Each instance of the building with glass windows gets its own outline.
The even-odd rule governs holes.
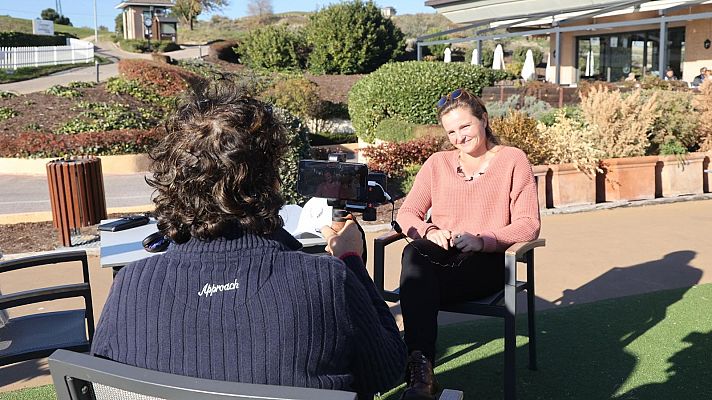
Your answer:
[[[122,10],[123,35],[124,39],[155,40],[170,40],[174,42],[177,40],[177,19],[168,16],[169,9],[175,6],[171,0],[123,0],[115,8]]]
[[[463,26],[445,33],[471,29],[475,34],[466,38],[428,42],[426,40],[442,33],[420,37],[418,47],[436,43],[473,42],[480,48],[483,41],[495,41],[507,37],[525,35],[548,35],[550,39],[550,60],[547,73],[548,80],[563,84],[572,84],[582,80],[620,81],[632,74],[638,79],[649,74],[664,76],[666,69],[671,68],[678,79],[691,82],[702,67],[712,67],[712,0],[464,0],[427,0],[424,5],[430,6],[450,20]]]

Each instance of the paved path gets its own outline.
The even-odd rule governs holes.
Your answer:
[[[4,188],[0,194],[0,224],[4,219],[8,222],[18,222],[16,221],[7,221],[7,214],[43,213],[51,210],[49,198],[48,185],[46,176],[26,175],[0,175],[0,188]],[[104,175],[105,196],[108,208],[124,208],[151,205],[151,196],[153,189],[147,185],[144,179],[145,174],[132,174],[128,175]]]
[[[84,67],[63,71],[47,76],[19,82],[4,84],[0,84],[0,90],[15,92],[21,94],[36,92],[45,90],[50,87],[57,84],[66,85],[73,81],[96,81],[96,67]],[[151,54],[141,54],[126,52],[118,48],[113,43],[105,42],[100,42],[95,48],[95,53],[112,61],[112,64],[99,65],[99,80],[103,82],[114,76],[118,76],[118,71],[116,62],[120,59],[132,58],[151,59]],[[175,59],[185,59],[198,58],[200,54],[208,50],[204,47],[198,46],[185,46],[184,49],[165,54]]]

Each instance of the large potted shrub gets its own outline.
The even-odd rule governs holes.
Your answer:
[[[581,96],[581,105],[582,117],[593,133],[593,142],[602,152],[605,158],[601,162],[602,173],[598,187],[597,201],[611,201],[649,199],[655,197],[655,171],[658,156],[644,156],[650,144],[648,135],[659,113],[657,105],[657,94],[653,93],[648,99],[643,100],[639,89],[624,97],[619,90],[610,90],[606,87],[592,87],[588,93]]]
[[[532,169],[536,180],[539,204],[540,208],[553,207],[551,197],[548,195],[551,191],[550,169],[548,165],[539,165],[545,164],[549,158],[550,151],[548,145],[537,129],[537,121],[522,111],[515,111],[510,109],[505,115],[498,117],[493,117],[491,111],[489,113],[492,128],[495,134],[503,144],[517,147],[526,153],[529,160],[533,167]]]
[[[557,207],[580,204],[591,204],[596,202],[596,169],[602,152],[594,146],[593,137],[593,131],[575,115],[566,115],[567,110],[560,109],[554,115],[554,123],[548,126],[541,122],[538,125],[541,137],[548,147],[548,161],[551,174],[550,206]]]

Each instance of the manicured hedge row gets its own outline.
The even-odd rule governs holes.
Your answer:
[[[437,123],[435,106],[440,97],[457,88],[466,88],[479,95],[482,88],[509,77],[509,73],[463,63],[442,63],[413,61],[387,64],[358,81],[349,92],[348,106],[354,127],[359,137],[368,142],[372,142],[377,127],[380,121],[387,118],[395,118],[417,124],[432,124]]]
[[[66,45],[68,36],[57,36],[37,35],[19,32],[0,32],[0,47],[21,47],[44,46],[62,46]]]
[[[165,136],[165,131],[158,129],[150,130],[121,130],[102,132],[91,132],[66,135],[47,133],[27,132],[12,136],[0,135],[0,157],[44,158],[57,157],[68,155],[110,155],[146,153],[161,139]]]
[[[154,91],[161,96],[174,96],[179,94],[190,87],[204,82],[205,78],[179,67],[167,64],[147,60],[135,59],[122,59],[118,65],[118,69],[121,76],[128,80],[136,80],[142,85]]]

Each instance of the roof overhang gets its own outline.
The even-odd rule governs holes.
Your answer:
[[[433,7],[436,11],[455,23],[460,24],[475,24],[488,21],[489,27],[494,28],[505,25],[504,27],[516,26],[520,27],[550,25],[566,20],[577,19],[584,17],[597,18],[636,12],[668,10],[685,6],[699,4],[712,4],[712,1],[698,0],[694,1],[686,0],[427,0],[424,5]]]

